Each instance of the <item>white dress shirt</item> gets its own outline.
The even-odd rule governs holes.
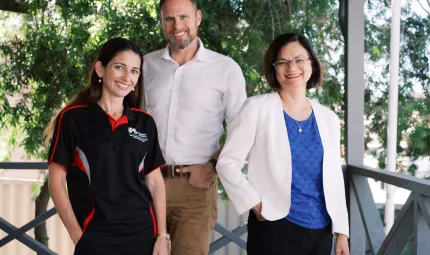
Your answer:
[[[151,114],[157,124],[160,146],[168,164],[199,164],[207,162],[219,148],[218,142],[223,132],[223,121],[226,120],[227,126],[239,111],[246,98],[246,90],[245,81],[241,69],[235,61],[228,57],[205,48],[199,38],[199,48],[194,58],[180,67],[171,57],[169,53],[169,47],[147,54],[144,58],[143,68],[146,110]]]
[[[222,184],[239,214],[243,214],[262,201],[262,216],[269,221],[278,220],[288,215],[291,203],[292,164],[290,146],[283,111],[282,102],[278,93],[270,93],[249,98],[245,102],[242,109],[228,128],[228,134],[227,139],[219,158],[216,168]],[[332,221],[332,231],[349,236],[348,214],[346,204],[344,182],[341,166],[340,147],[340,121],[334,112],[318,103],[309,100],[312,106],[318,127],[324,151],[323,166],[323,187],[327,211]],[[241,171],[248,155],[248,179]]]

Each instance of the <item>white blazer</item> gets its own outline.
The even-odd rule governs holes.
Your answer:
[[[269,221],[278,220],[288,215],[290,209],[291,199],[292,163],[289,140],[284,118],[281,97],[276,92],[247,98],[240,112],[230,124],[228,128],[228,136],[218,161],[216,168],[224,188],[239,214],[243,214],[262,201],[262,216]],[[348,214],[346,204],[344,182],[341,166],[340,149],[340,120],[334,112],[318,103],[310,101],[313,109],[320,135],[324,151],[323,166],[323,185],[326,207],[332,221],[332,232],[349,236]],[[248,155],[248,179],[241,171]]]

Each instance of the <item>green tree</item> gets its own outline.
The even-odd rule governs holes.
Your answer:
[[[410,157],[412,161],[420,157],[430,156],[430,89],[429,56],[430,50],[428,46],[430,42],[430,16],[421,16],[416,14],[411,7],[412,1],[408,1],[401,14],[401,34],[400,57],[399,86],[398,128],[397,137],[398,144],[397,149],[398,158]],[[387,1],[367,0],[366,9],[373,14],[366,16],[365,32],[366,84],[365,98],[366,102],[365,109],[366,119],[370,122],[367,126],[366,137],[369,141],[371,133],[376,134],[381,143],[380,154],[378,160],[380,168],[384,169],[386,164],[386,158],[388,109],[389,73],[390,27],[390,6]],[[417,168],[415,164],[410,165],[408,169],[404,169],[402,163],[398,162],[398,170],[414,175]],[[406,141],[408,146],[400,146],[400,141]]]
[[[5,99],[7,95],[19,94],[23,98],[13,107],[5,100],[0,105],[2,113],[0,124],[18,126],[26,133],[22,143],[29,154],[45,159],[47,151],[42,145],[40,138],[43,130],[55,111],[85,85],[88,70],[97,51],[97,47],[110,38],[120,36],[134,39],[142,49],[146,53],[165,46],[157,14],[157,1],[97,1],[81,0],[69,1],[61,0],[54,2],[29,0],[24,3],[27,11],[25,18],[25,38],[13,38],[0,44],[0,52],[4,61],[0,67],[0,96]],[[335,0],[323,1],[290,1],[200,1],[204,17],[200,30],[200,35],[207,47],[232,57],[240,64],[246,77],[248,94],[252,95],[269,91],[262,77],[261,63],[265,48],[276,35],[287,32],[296,32],[305,33],[314,44],[326,67],[325,84],[318,92],[312,92],[328,105],[339,105],[342,97],[342,55],[331,57],[344,47],[337,21],[337,6]]]

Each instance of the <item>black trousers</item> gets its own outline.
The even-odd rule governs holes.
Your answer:
[[[141,242],[125,243],[107,243],[97,242],[87,239],[84,237],[78,242],[75,248],[74,255],[152,255],[153,249],[155,242],[155,238],[139,241]]]
[[[310,229],[299,226],[288,221],[289,220],[282,219],[275,221],[258,221],[253,211],[251,210],[249,215],[248,224],[248,230],[247,251],[248,255],[330,255],[331,253],[333,238],[331,231],[331,226],[320,229]]]

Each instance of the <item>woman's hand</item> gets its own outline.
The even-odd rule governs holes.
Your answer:
[[[259,221],[265,221],[264,217],[261,214],[262,208],[262,204],[260,201],[260,203],[253,207],[252,209],[254,212],[256,216]]]
[[[71,204],[69,197],[66,191],[66,173],[63,168],[63,167],[55,163],[51,163],[48,167],[49,171],[49,190],[57,212],[60,218],[67,230],[71,239],[75,247],[81,238],[83,232],[77,220],[73,210]]]
[[[75,246],[76,246],[80,239],[81,239],[82,235],[82,231],[80,230],[81,231],[76,231],[76,232],[71,234],[70,236]]]
[[[168,241],[166,238],[162,237],[158,237],[154,246],[153,253],[153,255],[168,255]]]
[[[336,239],[335,250],[335,254],[338,255],[350,255],[348,243],[348,237],[342,234],[338,234],[338,235]]]

